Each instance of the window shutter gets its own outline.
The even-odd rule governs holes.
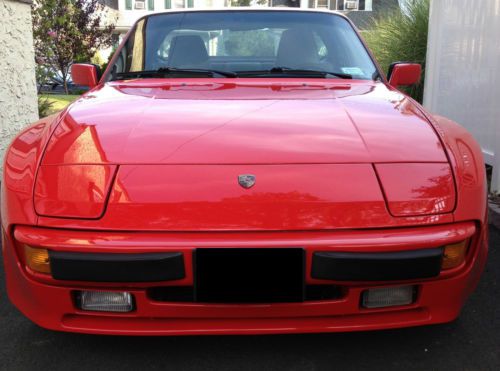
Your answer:
[[[154,0],[148,0],[148,10],[154,10]]]
[[[164,5],[166,10],[167,9],[171,9],[172,5],[171,7],[171,0],[165,0]]]
[[[187,5],[188,3],[188,8],[193,8],[194,6],[194,0],[188,0]]]
[[[126,0],[125,5],[125,9],[128,10],[132,10],[132,0]]]
[[[359,10],[365,10],[365,0],[359,0],[358,9]]]

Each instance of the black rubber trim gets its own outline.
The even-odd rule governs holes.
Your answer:
[[[194,286],[156,286],[147,289],[147,294],[150,299],[160,302],[198,302],[195,298],[195,290]],[[305,288],[306,293],[303,299],[301,299],[293,302],[313,301],[336,300],[341,298],[344,296],[344,292],[340,286],[328,284],[324,285],[306,285]]]
[[[175,280],[181,279],[185,277],[184,261],[182,253],[156,253],[134,254],[116,254],[82,253],[49,251],[49,255],[52,275],[53,279],[64,280],[98,282],[155,282]]]
[[[342,281],[388,281],[430,278],[438,276],[440,272],[443,252],[443,248],[433,248],[400,252],[380,253],[356,253],[334,252],[317,252],[313,254],[312,271],[312,278],[319,279]]]

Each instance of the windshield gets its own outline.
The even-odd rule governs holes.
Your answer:
[[[130,34],[115,63],[108,79],[130,78],[132,72],[190,69],[199,71],[191,76],[198,77],[200,70],[233,72],[244,77],[261,76],[266,71],[274,76],[282,73],[289,77],[297,77],[301,74],[289,74],[290,70],[322,71],[337,77],[347,76],[357,79],[373,79],[377,71],[374,64],[350,23],[342,17],[334,14],[315,12],[275,11],[209,11],[207,12],[185,12],[158,14],[141,19]],[[137,74],[137,76],[158,76],[151,74]],[[252,71],[261,73],[252,75]]]

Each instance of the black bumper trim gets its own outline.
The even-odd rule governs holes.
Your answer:
[[[50,251],[49,255],[52,275],[53,279],[62,280],[100,282],[156,282],[176,280],[181,279],[185,277],[184,261],[182,253],[156,253],[134,254],[83,253]]]
[[[380,253],[357,253],[335,252],[317,252],[313,254],[312,271],[311,276],[316,279],[320,279],[342,281],[388,281],[433,278],[440,274],[443,251],[443,248],[433,248],[400,252]]]

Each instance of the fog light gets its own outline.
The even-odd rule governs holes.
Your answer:
[[[35,248],[25,245],[24,248],[26,265],[32,270],[36,272],[41,273],[50,274],[51,272],[49,255],[47,249]]]
[[[370,289],[363,292],[362,299],[362,306],[366,308],[381,308],[385,307],[407,305],[413,303],[416,290],[416,286],[401,286],[399,287],[393,287]]]
[[[134,308],[133,299],[131,294],[127,292],[116,292],[94,291],[79,291],[77,294],[77,304],[80,309],[88,311],[124,312],[131,312]]]
[[[469,241],[467,240],[451,245],[445,246],[444,251],[442,263],[442,268],[443,270],[447,269],[451,269],[459,266],[465,261],[465,257]]]

